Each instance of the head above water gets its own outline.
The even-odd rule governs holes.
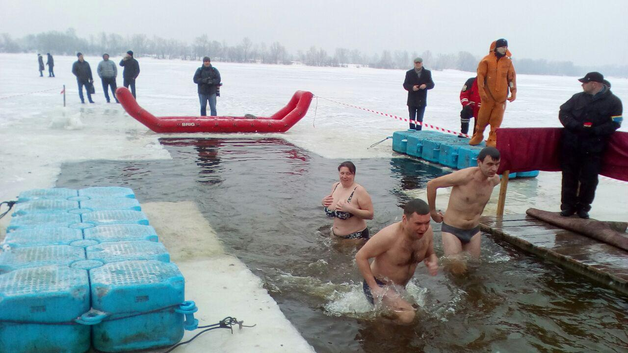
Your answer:
[[[342,171],[340,170],[344,167],[348,169],[351,174],[355,174],[356,172],[356,168],[354,164],[350,161],[343,161],[338,167],[338,171]]]
[[[431,219],[429,206],[426,202],[420,199],[414,199],[410,201],[403,207],[404,213],[402,217],[402,224],[406,234],[411,238],[421,238],[429,229]]]
[[[500,164],[501,156],[499,150],[494,147],[484,147],[480,152],[477,158],[478,166],[482,172],[486,177],[494,177],[496,174]]]

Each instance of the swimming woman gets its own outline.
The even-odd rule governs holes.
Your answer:
[[[345,161],[339,165],[338,169],[339,173],[339,182],[334,183],[330,194],[323,198],[322,202],[326,215],[334,219],[332,230],[332,234],[338,238],[347,239],[369,239],[369,231],[366,224],[366,219],[373,219],[374,213],[371,198],[365,188],[355,182],[356,167],[351,161]]]

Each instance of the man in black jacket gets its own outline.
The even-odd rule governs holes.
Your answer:
[[[598,182],[598,175],[601,169],[603,155],[612,134],[620,127],[622,120],[622,101],[610,91],[610,85],[606,86],[603,75],[598,72],[590,72],[579,80],[582,84],[583,92],[576,94],[560,107],[559,118],[564,128],[562,133],[560,157],[562,176],[561,215],[566,217],[577,213],[580,218],[588,218]]]
[[[216,97],[217,89],[221,83],[221,79],[219,71],[211,65],[210,57],[203,57],[203,66],[197,69],[193,78],[194,83],[198,84],[198,92],[201,109],[200,110],[201,116],[206,116],[206,110],[207,102],[209,102],[210,108],[210,116],[217,116],[216,107]]]
[[[53,56],[49,53],[47,53],[47,60],[46,65],[48,65],[49,69],[49,77],[55,77],[54,70],[54,61]]]
[[[88,62],[84,61],[83,54],[79,52],[77,54],[78,60],[74,63],[72,68],[72,72],[77,78],[79,94],[82,103],[84,104],[83,87],[84,86],[87,93],[88,100],[90,103],[94,103],[91,97],[90,86],[93,85],[93,80],[91,68]]]
[[[423,62],[422,58],[418,57],[414,60],[414,68],[406,72],[405,79],[403,85],[404,89],[408,91],[408,96],[407,103],[409,111],[410,124],[410,129],[421,130],[425,108],[427,104],[427,90],[434,88],[434,83],[432,80],[431,72],[428,70],[423,68]]]
[[[130,85],[132,94],[136,99],[136,93],[135,82],[140,73],[140,69],[138,61],[132,56],[134,55],[133,51],[129,50],[120,62],[119,65],[124,67],[123,76],[123,84],[127,89]]]

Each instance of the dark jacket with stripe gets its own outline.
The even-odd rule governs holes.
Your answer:
[[[567,102],[560,106],[559,119],[564,127],[561,144],[565,148],[592,154],[601,154],[605,149],[612,134],[620,127],[622,120],[622,111],[623,109],[621,100],[613,94],[606,85],[603,90],[596,95],[592,95],[582,92],[574,95]],[[591,127],[584,126],[590,124]]]

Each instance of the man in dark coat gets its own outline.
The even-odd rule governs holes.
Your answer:
[[[127,89],[130,85],[132,94],[136,99],[136,93],[135,82],[140,73],[140,69],[138,61],[132,56],[134,55],[133,51],[129,50],[120,62],[119,65],[124,67],[123,76],[123,84]]]
[[[209,102],[211,116],[217,116],[216,107],[216,97],[217,89],[221,83],[221,79],[219,71],[211,65],[210,57],[203,57],[203,66],[197,69],[193,78],[194,83],[198,84],[198,91],[201,110],[201,116],[206,116],[206,110],[207,102]]]
[[[84,104],[83,86],[85,86],[87,94],[88,100],[90,103],[94,103],[91,97],[90,85],[93,87],[93,78],[91,68],[88,62],[84,61],[83,54],[79,52],[77,54],[78,60],[74,63],[72,68],[72,72],[77,78],[79,94],[82,103]]]
[[[598,175],[601,169],[603,156],[611,135],[620,127],[622,120],[622,101],[610,91],[610,85],[606,85],[603,75],[598,72],[591,72],[579,80],[582,84],[583,92],[576,94],[560,107],[559,118],[564,128],[562,133],[560,157],[562,176],[561,216],[570,216],[576,213],[582,218],[588,218],[598,182]]]
[[[434,88],[431,72],[423,67],[423,62],[422,58],[418,57],[414,61],[414,68],[406,72],[405,79],[403,85],[404,89],[408,91],[408,96],[407,103],[409,111],[410,124],[410,129],[421,130],[425,108],[427,104],[427,90]]]
[[[38,56],[38,61],[39,67],[40,77],[43,77],[43,72],[45,69],[45,68],[42,55],[41,54],[37,54]]]
[[[47,60],[46,65],[48,65],[49,71],[49,77],[55,77],[54,70],[54,61],[53,56],[49,53],[47,53]]]

